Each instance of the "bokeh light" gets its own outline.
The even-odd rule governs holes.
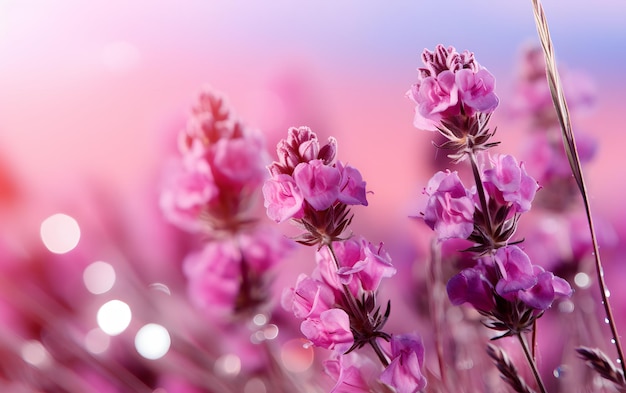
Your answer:
[[[83,275],[83,280],[88,291],[94,294],[102,294],[110,290],[114,285],[116,278],[116,274],[113,266],[108,263],[101,261],[96,261],[85,268]]]
[[[94,328],[88,332],[85,336],[84,340],[84,344],[86,349],[93,354],[98,354],[103,353],[109,348],[110,344],[110,336],[98,328]]]
[[[111,300],[101,306],[97,313],[97,321],[98,325],[102,331],[111,336],[117,335],[123,332],[130,324],[132,316],[130,307],[125,303],[119,300]]]
[[[169,351],[171,343],[171,339],[167,329],[160,325],[152,323],[145,325],[137,332],[135,339],[135,347],[138,353],[143,357],[147,359],[154,360],[161,358]]]
[[[214,370],[216,374],[223,376],[235,377],[240,373],[241,369],[241,359],[237,355],[233,354],[225,354],[217,359],[214,365]]]
[[[80,239],[80,228],[77,222],[73,217],[61,213],[57,213],[47,218],[41,223],[40,232],[41,239],[48,250],[57,254],[64,254],[74,249],[77,245]]]
[[[280,355],[283,366],[289,371],[298,373],[307,371],[313,363],[314,359],[314,351],[312,347],[305,345],[309,342],[304,339],[292,339],[283,344]]]

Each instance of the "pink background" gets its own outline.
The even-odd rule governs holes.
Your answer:
[[[290,125],[309,125],[323,138],[334,134],[339,140],[341,159],[361,169],[371,191],[370,207],[358,210],[356,222],[373,241],[392,242],[398,231],[411,230],[409,215],[415,214],[418,196],[432,170],[426,165],[435,153],[430,143],[431,134],[412,128],[413,107],[403,94],[415,80],[422,50],[440,43],[474,51],[480,63],[495,73],[503,109],[493,117],[504,152],[518,153],[524,124],[507,118],[506,107],[521,45],[537,41],[530,2],[456,1],[403,1],[393,2],[327,1],[86,1],[0,0],[0,168],[2,191],[2,234],[11,237],[37,238],[41,219],[61,210],[101,208],[93,193],[102,192],[128,204],[124,212],[132,222],[134,204],[155,203],[158,174],[176,130],[182,126],[189,107],[201,86],[208,84],[225,93],[244,121],[268,132],[270,149]],[[597,84],[598,102],[590,113],[575,119],[575,126],[592,132],[600,139],[600,156],[586,169],[594,210],[609,215],[623,232],[623,201],[626,196],[626,178],[623,172],[623,104],[626,100],[626,79],[623,75],[626,56],[626,4],[616,0],[602,0],[594,2],[550,1],[546,8],[560,62],[588,73]]]

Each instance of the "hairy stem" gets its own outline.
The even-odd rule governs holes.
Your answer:
[[[547,393],[547,391],[539,373],[537,366],[532,354],[530,352],[528,346],[524,337],[522,333],[517,333],[517,336],[522,347],[527,360],[530,367],[532,371],[539,388],[542,393]]]

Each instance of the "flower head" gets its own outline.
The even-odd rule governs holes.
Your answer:
[[[426,380],[421,370],[424,363],[424,349],[422,341],[419,336],[412,334],[396,335],[391,337],[391,362],[381,375],[380,380],[384,383],[394,388],[397,393],[415,393],[425,388],[426,384]]]
[[[416,105],[414,125],[418,128],[429,130],[437,129],[441,121],[450,121],[460,117],[471,117],[477,113],[490,114],[497,106],[499,101],[494,92],[495,78],[475,61],[473,54],[467,51],[459,54],[454,47],[446,48],[439,44],[433,52],[425,49],[422,55],[424,67],[418,69],[418,80],[406,94]]]
[[[470,192],[465,188],[456,172],[443,172],[439,171],[429,181],[424,191],[425,194],[429,196],[424,212],[424,220],[427,225],[436,232],[439,239],[444,240],[452,238],[468,238],[474,229],[474,221],[473,217],[475,208]]]

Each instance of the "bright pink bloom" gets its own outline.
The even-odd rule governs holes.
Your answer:
[[[305,199],[314,209],[319,211],[326,210],[336,202],[339,194],[340,172],[334,167],[325,165],[322,160],[313,160],[307,163],[300,163],[294,170],[293,177],[297,185]]]
[[[528,175],[524,167],[524,163],[518,163],[516,159],[510,155],[502,155],[498,154],[490,157],[491,169],[484,170],[484,180],[486,188],[489,189],[489,185],[493,185],[499,191],[500,195],[490,192],[491,197],[501,198],[505,202],[512,203],[515,207],[515,211],[519,213],[530,210],[531,203],[539,187],[535,179]]]
[[[358,299],[364,291],[376,291],[383,277],[391,277],[397,272],[391,263],[391,258],[381,245],[377,248],[361,236],[343,241],[333,243],[334,250],[340,265],[338,270],[330,253],[326,247],[322,248],[316,254],[317,268],[314,274],[319,275],[322,280],[340,292],[345,284]]]
[[[336,382],[335,386],[330,390],[330,393],[368,393],[374,390],[373,387],[380,372],[380,366],[372,361],[369,357],[360,355],[357,351],[346,354],[338,354],[332,358],[324,362],[324,369]]]
[[[268,180],[264,184],[262,189],[264,197],[264,206],[266,207],[268,217],[278,223],[282,222],[291,218],[298,218],[302,216],[304,197],[302,193],[291,176],[284,174],[280,174]]]
[[[359,238],[359,245],[360,252],[357,260],[345,259],[341,261],[342,266],[337,273],[342,283],[349,285],[352,280],[356,279],[360,283],[360,287],[366,291],[376,291],[380,285],[381,279],[391,277],[396,273],[396,269],[392,265],[390,256],[382,247],[382,242],[377,248],[363,238]],[[348,240],[345,243],[352,241]]]
[[[426,380],[421,371],[424,361],[424,349],[422,341],[419,336],[412,334],[394,335],[391,339],[391,362],[381,375],[380,380],[384,383],[394,388],[397,393],[416,393],[425,388],[426,384]]]
[[[353,344],[354,338],[350,328],[349,316],[346,312],[337,308],[323,311],[318,318],[310,318],[303,321],[301,325],[301,332],[316,346],[332,350],[336,350],[340,353],[347,351]]]
[[[435,130],[437,125],[442,118],[442,114],[446,111],[452,108],[453,114],[458,114],[459,111],[457,107],[458,101],[458,88],[455,82],[455,75],[450,71],[445,71],[438,75],[426,77],[419,83],[415,85],[407,92],[407,96],[413,100],[417,105],[415,113],[414,126],[425,130]]]
[[[304,274],[299,274],[295,288],[284,289],[281,301],[282,306],[287,310],[292,311],[297,318],[319,318],[322,312],[333,308],[335,301],[335,296],[333,290],[324,283],[314,279]]]
[[[464,104],[466,109],[471,107],[472,111],[465,111],[469,116],[475,112],[490,113],[494,111],[498,105],[499,101],[498,97],[494,94],[495,80],[493,75],[483,68],[475,72],[469,69],[462,69],[456,72],[455,77],[455,82],[459,92],[460,99]]]
[[[441,120],[451,120],[459,116],[472,116],[476,113],[492,113],[498,105],[498,99],[494,92],[495,78],[475,61],[473,54],[467,51],[460,54],[452,47],[446,48],[439,44],[433,52],[425,49],[421,56],[425,66],[419,69],[418,80],[407,93],[407,97],[414,101],[416,105],[414,124],[416,128],[427,130],[436,130]]]
[[[452,238],[467,238],[472,232],[474,228],[474,223],[473,216],[475,208],[470,192],[464,187],[456,172],[442,172],[440,171],[432,177],[425,188],[424,193],[429,196],[424,213],[424,220],[427,225],[437,233],[439,240],[444,240]]]
[[[344,165],[339,160],[336,165],[336,167],[339,171],[341,178],[339,186],[339,195],[338,197],[339,201],[349,205],[360,205],[367,206],[368,204],[366,197],[366,184],[363,180],[360,172],[355,168],[349,165]]]

